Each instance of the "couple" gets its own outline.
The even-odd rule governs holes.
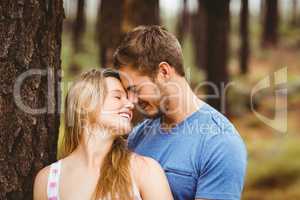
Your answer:
[[[158,26],[140,26],[128,33],[114,54],[114,65],[118,71],[107,69],[102,71],[92,70],[82,74],[69,90],[65,102],[65,132],[62,147],[62,155],[60,160],[41,170],[36,177],[34,187],[34,200],[94,199],[143,200],[191,200],[195,199],[234,200],[240,199],[243,186],[246,167],[246,151],[243,141],[231,123],[220,113],[199,99],[193,92],[184,76],[183,57],[180,45],[176,38],[164,29]],[[132,112],[134,106],[148,118],[132,130],[131,126]],[[128,140],[124,140],[124,135],[129,134]]]

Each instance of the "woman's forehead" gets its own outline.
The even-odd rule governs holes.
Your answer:
[[[120,81],[121,80],[116,79],[118,78],[111,77],[107,77],[106,79],[105,77],[106,87],[107,85],[107,90],[110,91],[119,90],[124,91],[124,89]]]

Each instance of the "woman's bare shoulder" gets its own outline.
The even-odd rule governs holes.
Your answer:
[[[49,165],[45,167],[40,170],[37,174],[35,178],[35,182],[38,181],[40,183],[47,182],[50,169],[50,166],[52,165]]]
[[[139,189],[141,195],[142,195],[143,199],[164,199],[168,200],[173,199],[171,193],[167,179],[166,175],[165,175],[164,171],[158,162],[152,158],[143,156],[137,154],[133,154],[132,156],[131,163],[132,173],[133,171],[133,176]]]
[[[165,177],[164,172],[162,168],[158,162],[152,158],[139,155],[134,153],[131,158],[131,168],[134,179],[139,183],[143,184],[143,183],[147,182],[146,180],[150,181],[151,180],[158,180]]]
[[[34,185],[34,200],[38,200],[47,199],[47,187],[48,177],[50,169],[50,165],[48,165],[40,170],[37,174],[35,178]]]
[[[134,171],[139,173],[147,171],[162,171],[162,169],[159,163],[154,159],[150,157],[143,156],[135,153],[133,153],[131,159],[131,166]]]

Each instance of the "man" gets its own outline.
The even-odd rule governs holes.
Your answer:
[[[129,148],[139,154],[151,157],[159,161],[167,176],[175,200],[210,199],[234,200],[240,199],[244,180],[246,165],[246,151],[243,141],[231,123],[221,114],[213,108],[199,99],[193,92],[185,78],[182,50],[179,43],[175,37],[164,29],[158,26],[151,26],[145,27],[141,26],[128,33],[116,51],[114,57],[114,65],[120,72],[122,83],[127,90],[130,100],[134,102],[138,109],[148,118],[136,127],[129,136],[128,142]]]

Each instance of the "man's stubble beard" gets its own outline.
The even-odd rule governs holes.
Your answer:
[[[159,109],[158,108],[158,112],[154,114],[150,115],[144,112],[142,112],[142,115],[146,118],[151,119],[155,119],[159,118],[163,116],[163,112]]]

